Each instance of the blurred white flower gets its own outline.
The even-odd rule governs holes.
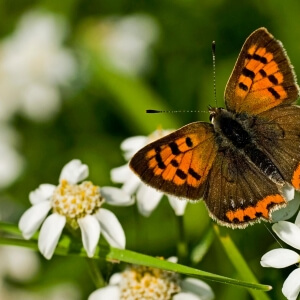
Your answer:
[[[261,259],[261,265],[264,267],[282,268],[290,266],[299,264],[300,260],[300,254],[292,250],[283,248],[274,249],[266,253]],[[276,233],[279,238],[289,245],[300,251],[300,213],[298,213],[295,224],[287,221],[280,221],[272,226],[273,231]],[[299,267],[292,271],[285,281],[283,285],[282,292],[288,300],[296,300],[300,291],[300,269]]]
[[[181,279],[179,274],[159,269],[143,266],[137,266],[133,265],[120,273],[116,273],[110,278],[109,285],[95,291],[89,296],[88,300],[104,300],[139,299],[150,300],[154,299],[169,300],[209,300],[214,299],[214,294],[210,286],[201,280],[190,278]],[[172,258],[173,261],[176,262],[176,258]]]
[[[28,281],[34,277],[37,273],[40,267],[39,260],[37,255],[34,251],[24,248],[9,246],[2,246],[0,249],[0,278],[8,277],[14,280],[22,282]]]
[[[15,247],[11,246],[2,246],[0,249],[0,299],[3,300],[11,299],[15,299],[13,292],[13,287],[4,280],[8,278],[11,280],[16,281],[23,284],[27,282],[33,278],[37,273],[40,267],[39,260],[37,255],[34,251],[24,248]]]
[[[24,165],[24,161],[20,154],[16,151],[15,146],[16,146],[18,137],[16,132],[12,128],[5,124],[0,124],[0,189],[6,187],[12,183],[19,176],[23,169]]]
[[[123,17],[111,17],[104,20],[98,25],[100,48],[100,52],[103,57],[103,61],[118,70],[130,75],[135,75],[145,71],[149,64],[150,58],[150,49],[152,44],[157,40],[159,31],[158,26],[154,19],[149,16],[141,14],[134,15]]]
[[[77,286],[71,283],[62,283],[57,285],[44,287],[35,288],[35,291],[29,290],[24,289],[26,288],[14,287],[8,287],[3,289],[0,293],[0,299],[3,300],[65,300],[63,299],[72,300],[78,300],[82,299],[79,290]]]
[[[129,167],[128,163],[124,165],[111,170],[111,178],[114,182],[123,184],[122,189],[129,194],[133,194],[136,193],[137,205],[140,213],[145,216],[149,216],[152,212],[158,205],[164,194],[161,192],[143,183],[139,178]],[[161,129],[154,131],[150,136],[136,136],[125,139],[121,144],[121,148],[124,152],[124,156],[126,160],[130,160],[131,158],[137,151],[151,142],[170,133],[173,130],[162,130]],[[183,200],[171,195],[167,195],[169,202],[173,209],[176,215],[180,216],[184,214],[187,203],[187,201]]]
[[[22,17],[17,26],[14,32],[0,43],[0,120],[7,120],[14,114],[19,111],[28,117],[37,120],[45,120],[50,118],[60,109],[60,96],[59,87],[65,85],[75,76],[76,70],[76,63],[73,55],[70,50],[64,48],[62,44],[66,33],[66,24],[64,18],[49,13],[33,12],[29,12]]]
[[[123,191],[119,189],[111,187],[104,187],[100,188],[87,181],[78,184],[87,177],[89,171],[87,165],[82,164],[80,160],[73,160],[65,165],[61,172],[58,186],[50,184],[41,184],[38,189],[30,193],[29,197],[32,205],[22,216],[19,222],[19,227],[25,239],[30,239],[43,222],[38,239],[38,246],[41,253],[48,259],[52,257],[66,222],[76,230],[80,226],[83,245],[89,257],[93,256],[100,237],[100,232],[111,246],[119,248],[125,248],[125,235],[122,227],[115,215],[108,210],[101,207],[104,202],[114,205],[119,205],[123,206],[132,204],[131,198]],[[52,208],[52,213],[47,217],[48,213]]]

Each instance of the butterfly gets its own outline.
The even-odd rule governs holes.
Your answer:
[[[299,90],[294,72],[289,59],[281,43],[277,40],[264,28],[259,28],[248,37],[243,46],[225,90],[225,108],[209,107],[210,123],[200,121],[191,123],[147,145],[135,154],[130,162],[131,169],[147,184],[161,191],[183,198],[194,200],[203,199],[212,218],[222,225],[233,228],[242,228],[261,220],[271,221],[271,212],[287,205],[283,192],[283,186],[288,186],[300,190],[300,107],[293,104],[299,96]]]

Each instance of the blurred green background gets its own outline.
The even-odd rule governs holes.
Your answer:
[[[61,167],[73,158],[81,159],[90,169],[89,179],[100,186],[111,185],[110,170],[126,163],[119,145],[125,138],[137,135],[148,135],[160,126],[164,128],[178,128],[192,121],[201,120],[208,121],[208,113],[163,114],[145,115],[145,109],[200,110],[206,111],[209,104],[214,105],[211,42],[216,41],[216,63],[217,105],[223,106],[223,91],[243,43],[252,31],[263,25],[278,39],[282,41],[296,71],[300,75],[300,28],[299,24],[300,3],[296,1],[267,0],[263,1],[224,1],[169,0],[128,1],[38,0],[0,1],[0,82],[0,104],[1,126],[6,129],[1,143],[8,143],[17,158],[16,172],[9,179],[5,179],[6,169],[2,172],[5,183],[1,189],[0,206],[0,220],[16,223],[23,212],[29,207],[28,193],[42,183],[57,183]],[[168,257],[176,254],[176,242],[178,238],[178,225],[175,215],[165,198],[149,218],[140,215],[135,206],[124,208],[110,208],[116,213],[126,233],[128,249],[151,255]],[[85,299],[94,289],[84,259],[55,257],[49,262],[40,257],[41,265],[37,274],[25,284],[4,273],[3,280],[10,287],[12,292],[20,289],[36,293],[66,282],[76,285],[77,299]],[[274,289],[268,293],[271,299],[284,299],[281,293],[282,283],[294,267],[278,270],[263,268],[259,265],[261,256],[273,247],[279,247],[262,223],[243,230],[227,230],[260,282],[272,285]],[[59,36],[53,54],[60,47],[65,49],[66,71],[63,63],[48,62],[47,72],[52,72],[51,68],[58,70],[58,75],[48,75],[41,81],[42,71],[31,70],[39,65],[39,53],[49,51],[49,46],[39,49],[39,45],[28,41],[41,33],[26,29],[22,34],[22,20],[32,12],[53,17],[59,15],[62,23],[47,37],[54,40]],[[188,204],[184,219],[184,223],[190,251],[199,243],[212,224],[203,203]],[[231,277],[239,277],[225,254],[219,241],[215,239],[203,259],[194,266],[203,270]],[[25,88],[41,82],[55,91],[55,105],[31,103],[30,91],[23,100]],[[218,299],[251,299],[250,294],[244,289],[208,282],[212,287]],[[19,61],[30,42],[36,48],[35,60],[32,65]],[[135,26],[122,29],[122,21],[134,18]],[[39,99],[40,85],[33,93]],[[28,83],[21,82],[26,77],[33,79]],[[18,76],[19,67],[24,71]],[[53,110],[47,115],[48,106]],[[10,57],[7,51],[16,53]],[[22,299],[15,295],[11,299]],[[11,90],[18,95],[11,96]],[[110,277],[111,269],[105,276]],[[112,268],[118,270],[119,265]]]

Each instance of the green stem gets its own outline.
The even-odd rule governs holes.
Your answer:
[[[91,277],[93,281],[96,288],[100,288],[105,286],[106,284],[106,283],[101,272],[96,260],[88,258],[86,258],[87,264],[88,262],[89,272]]]
[[[105,286],[106,284],[99,266],[97,263],[97,261],[93,259],[87,257],[86,260],[88,265],[89,271],[91,278],[93,281],[96,288],[100,288]],[[81,236],[79,232],[72,227],[67,224],[67,228],[68,230],[74,238],[80,241],[81,240]]]
[[[185,235],[184,224],[184,217],[182,216],[177,216],[176,218],[178,227],[178,231],[179,235],[177,245],[177,254],[179,263],[186,263],[188,258],[188,249]]]

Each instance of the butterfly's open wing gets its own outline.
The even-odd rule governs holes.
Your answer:
[[[298,98],[299,90],[291,64],[281,43],[274,38],[265,28],[260,28],[253,32],[248,38],[244,44],[235,66],[227,84],[225,92],[225,103],[228,110],[232,112],[240,113],[245,112],[254,115],[280,105],[293,103]]]
[[[244,228],[249,224],[257,222],[261,219],[270,220],[270,212],[280,207],[285,206],[285,200],[280,193],[276,184],[267,177],[254,165],[249,162],[237,149],[228,148],[220,150],[211,169],[208,179],[207,186],[203,197],[212,218],[222,225],[234,228]]]
[[[296,189],[300,190],[300,111],[300,106],[288,105],[286,106],[276,107],[257,116],[252,126],[252,131],[257,144],[259,145],[264,152],[268,153],[268,157],[272,160],[280,172],[284,180],[293,185]]]
[[[170,194],[190,199],[200,199],[203,194],[208,174],[215,159],[217,151],[217,145],[215,139],[213,125],[203,122],[195,122],[185,126],[178,130],[162,138],[151,143],[136,153],[130,162],[130,166],[135,173],[147,184],[155,188]]]

